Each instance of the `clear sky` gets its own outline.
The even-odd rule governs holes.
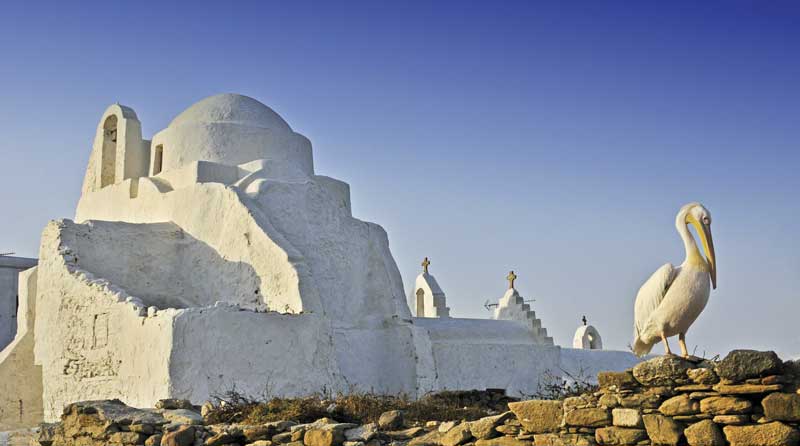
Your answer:
[[[771,348],[786,356],[800,356],[800,221],[800,2],[754,1],[584,2],[250,2],[4,2],[0,14],[0,249],[36,256],[40,232],[49,219],[73,216],[96,125],[106,106],[118,101],[136,109],[148,139],[182,110],[205,96],[235,91],[264,101],[313,142],[317,172],[350,182],[355,216],[384,225],[408,292],[426,255],[456,317],[489,317],[482,303],[501,297],[510,268],[519,274],[518,285],[558,344],[568,345],[582,315],[599,329],[608,348],[626,349],[632,334],[633,301],[639,286],[660,264],[683,261],[683,248],[673,224],[679,206],[698,199],[711,211],[718,259],[718,288],[686,339],[691,348],[711,356],[738,347]]]

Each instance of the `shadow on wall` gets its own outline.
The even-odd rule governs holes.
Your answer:
[[[83,224],[76,224],[77,231],[68,233],[74,235],[74,240],[62,241],[74,254],[79,268],[105,279],[141,300],[146,305],[160,308],[185,308],[211,306],[218,301],[239,305],[244,308],[261,310],[266,309],[265,300],[261,294],[261,279],[249,263],[226,260],[212,247],[192,236],[173,223],[134,224],[121,222],[89,221]]]

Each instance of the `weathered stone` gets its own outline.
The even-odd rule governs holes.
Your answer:
[[[684,434],[687,442],[690,446],[725,446],[726,441],[720,428],[711,420],[704,420],[691,425],[684,430]]]
[[[686,393],[690,392],[711,391],[712,387],[711,385],[701,384],[690,384],[692,385],[687,385],[675,387],[674,390],[677,392],[686,392]]]
[[[303,437],[303,444],[306,446],[337,446],[342,444],[344,440],[343,430],[328,429],[322,428],[313,428],[306,431]]]
[[[497,432],[503,435],[515,436],[519,434],[522,428],[519,426],[505,424],[499,426],[495,428]]]
[[[766,424],[743,426],[725,426],[723,429],[725,436],[731,446],[796,446],[800,440],[800,433],[795,429],[780,422],[772,422]]]
[[[138,445],[143,444],[147,437],[146,435],[141,434],[133,432],[116,432],[108,435],[106,441],[108,444],[119,445]]]
[[[706,398],[700,401],[700,412],[716,415],[744,414],[750,412],[752,408],[752,403],[747,400],[735,397],[727,396],[721,396]]]
[[[161,445],[161,441],[163,437],[161,434],[157,434],[151,436],[145,440],[144,445],[145,446],[159,446]],[[44,446],[49,446],[47,445],[41,445]]]
[[[613,426],[639,428],[643,427],[641,414],[638,409],[626,408],[616,408],[612,410]]]
[[[357,441],[368,442],[374,438],[378,433],[378,427],[376,423],[371,423],[356,427],[344,431],[344,435],[346,440],[351,441]]]
[[[273,443],[281,444],[285,444],[290,442],[292,437],[292,432],[282,432],[282,433],[274,435],[272,438]]]
[[[620,396],[619,401],[620,405],[625,408],[658,408],[662,400],[661,396],[654,394],[630,394],[628,395]]]
[[[602,445],[635,445],[640,441],[647,439],[647,435],[644,429],[640,429],[617,427],[606,427],[597,429],[595,433],[596,442]]]
[[[788,382],[784,376],[780,375],[771,375],[761,378],[759,383],[764,385],[783,384]],[[785,362],[784,365],[784,372],[787,367]]]
[[[198,425],[203,424],[203,417],[198,413],[192,410],[184,409],[177,409],[173,410],[162,410],[162,416],[170,422],[191,425]]]
[[[762,401],[762,405],[765,417],[770,420],[796,422],[800,421],[800,395],[796,394],[777,393],[773,393],[766,396]]]
[[[674,446],[679,443],[682,435],[682,427],[676,422],[670,418],[659,414],[650,414],[642,416],[648,436],[654,445],[665,445]]]
[[[440,440],[444,434],[438,430],[434,430],[424,435],[417,437],[413,438],[408,444],[408,446],[436,446],[440,445]],[[376,438],[371,441],[378,441]],[[370,446],[369,444],[366,446]]]
[[[633,374],[636,380],[643,385],[648,386],[675,386],[679,381],[687,379],[687,370],[694,368],[692,363],[681,358],[673,356],[662,356],[637,364],[633,369]]]
[[[61,421],[61,430],[66,438],[76,438],[82,436],[88,436],[94,438],[103,438],[113,433],[117,426],[143,425],[162,426],[168,421],[156,412],[132,408],[117,400],[102,400],[100,401],[88,401],[69,404],[64,410]]]
[[[175,410],[176,409],[193,409],[193,406],[189,400],[181,399],[162,399],[157,401],[155,405],[155,409]]]
[[[575,434],[536,434],[534,437],[534,446],[595,446],[596,442],[594,436]]]
[[[514,415],[509,411],[498,415],[486,417],[480,419],[469,423],[469,428],[473,436],[477,439],[488,439],[497,436],[496,428],[507,419]]]
[[[251,443],[248,443],[248,446],[272,446],[272,442],[268,440],[258,440]],[[364,444],[359,442],[357,443],[359,444],[350,445],[346,445],[346,443],[345,442],[345,446],[364,446]]]
[[[660,405],[659,410],[662,414],[669,416],[680,415],[692,415],[700,412],[700,404],[695,400],[690,399],[688,395],[678,395],[665,401]]]
[[[719,377],[730,382],[741,382],[749,378],[758,378],[769,375],[780,373],[783,365],[776,353],[771,351],[739,350],[733,350],[721,361],[716,365],[715,370]]]
[[[689,394],[689,398],[698,400],[710,397],[716,396],[720,396],[720,394],[716,392],[692,392]]]
[[[524,430],[533,434],[556,432],[562,424],[563,414],[562,404],[558,401],[538,400],[529,400],[531,401],[513,402],[508,404],[509,409],[511,410],[520,422]]]
[[[675,395],[676,393],[673,387],[667,386],[651,386],[653,387],[648,387],[644,389],[644,394],[650,394],[659,396],[664,397],[670,397]]]
[[[387,431],[383,434],[393,440],[408,440],[415,437],[421,435],[419,434],[425,433],[425,429],[421,427],[412,427],[407,429],[394,431]]]
[[[398,429],[402,427],[404,422],[403,412],[399,410],[391,410],[381,414],[378,421],[378,426],[383,430],[394,430]]]
[[[525,440],[520,440],[515,438],[507,437],[495,437],[497,438],[477,440],[475,443],[475,446],[531,446],[532,442]]]
[[[745,424],[750,421],[751,417],[748,415],[718,415],[713,417],[713,421],[718,424],[729,425],[740,425]]]
[[[563,407],[565,412],[575,409],[584,408],[589,408],[595,406],[596,399],[592,398],[592,396],[584,394],[584,395],[577,396],[565,398],[563,402]]]
[[[183,426],[172,432],[167,433],[161,438],[160,445],[163,446],[189,446],[194,444],[195,438],[195,429],[191,426]]]
[[[207,446],[219,446],[228,445],[236,442],[242,438],[241,435],[237,435],[234,433],[223,432],[219,432],[205,440],[204,445]]]
[[[599,396],[598,404],[603,407],[612,408],[618,407],[620,404],[618,399],[616,395],[609,393]]]
[[[155,432],[156,428],[155,426],[148,424],[134,424],[127,427],[129,431],[148,435],[152,435]]]
[[[719,381],[719,377],[716,374],[713,369],[709,368],[697,368],[693,369],[687,370],[687,375],[690,380],[696,384],[707,385],[711,385],[716,383]]]
[[[242,434],[247,443],[251,443],[260,440],[268,440],[280,432],[290,427],[290,424],[286,422],[273,422],[255,426],[246,426],[242,428]]]
[[[441,423],[438,428],[439,432],[444,433],[445,433],[456,426],[458,424],[454,421],[447,421]]]
[[[710,419],[714,417],[709,414],[705,414],[699,413],[701,414],[687,415],[681,415],[671,416],[672,419],[678,422],[690,423],[694,423],[706,419]]]
[[[472,436],[468,422],[463,422],[451,429],[443,435],[440,442],[442,446],[457,446],[467,442]]]
[[[614,386],[619,389],[630,388],[638,386],[639,383],[635,379],[631,370],[627,370],[621,372],[605,371],[599,372],[597,376],[600,387],[607,388]]]
[[[566,426],[591,427],[601,427],[610,425],[612,421],[610,410],[599,408],[584,408],[582,409],[575,409],[565,413],[564,419]]]
[[[723,395],[736,395],[761,394],[775,392],[782,390],[782,385],[778,384],[767,385],[759,384],[740,384],[736,385],[726,384],[718,384],[713,387],[713,390]]]

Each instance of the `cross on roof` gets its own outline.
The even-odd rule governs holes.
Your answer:
[[[515,274],[513,270],[512,269],[506,278],[509,282],[509,289],[514,289],[514,283],[518,276]]]
[[[582,318],[583,325],[587,325],[587,319],[585,315]]]
[[[428,258],[429,257],[425,257],[421,265],[422,265],[424,273],[427,274],[428,274],[428,268],[431,263]]]

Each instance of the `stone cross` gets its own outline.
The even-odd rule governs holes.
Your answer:
[[[427,274],[428,274],[428,268],[431,263],[428,258],[429,257],[425,257],[421,265],[422,265],[424,273]]]
[[[506,278],[509,282],[509,289],[514,289],[514,283],[517,278],[517,276],[514,272],[512,269]]]
[[[587,325],[587,320],[585,314],[582,318],[583,325]]]

